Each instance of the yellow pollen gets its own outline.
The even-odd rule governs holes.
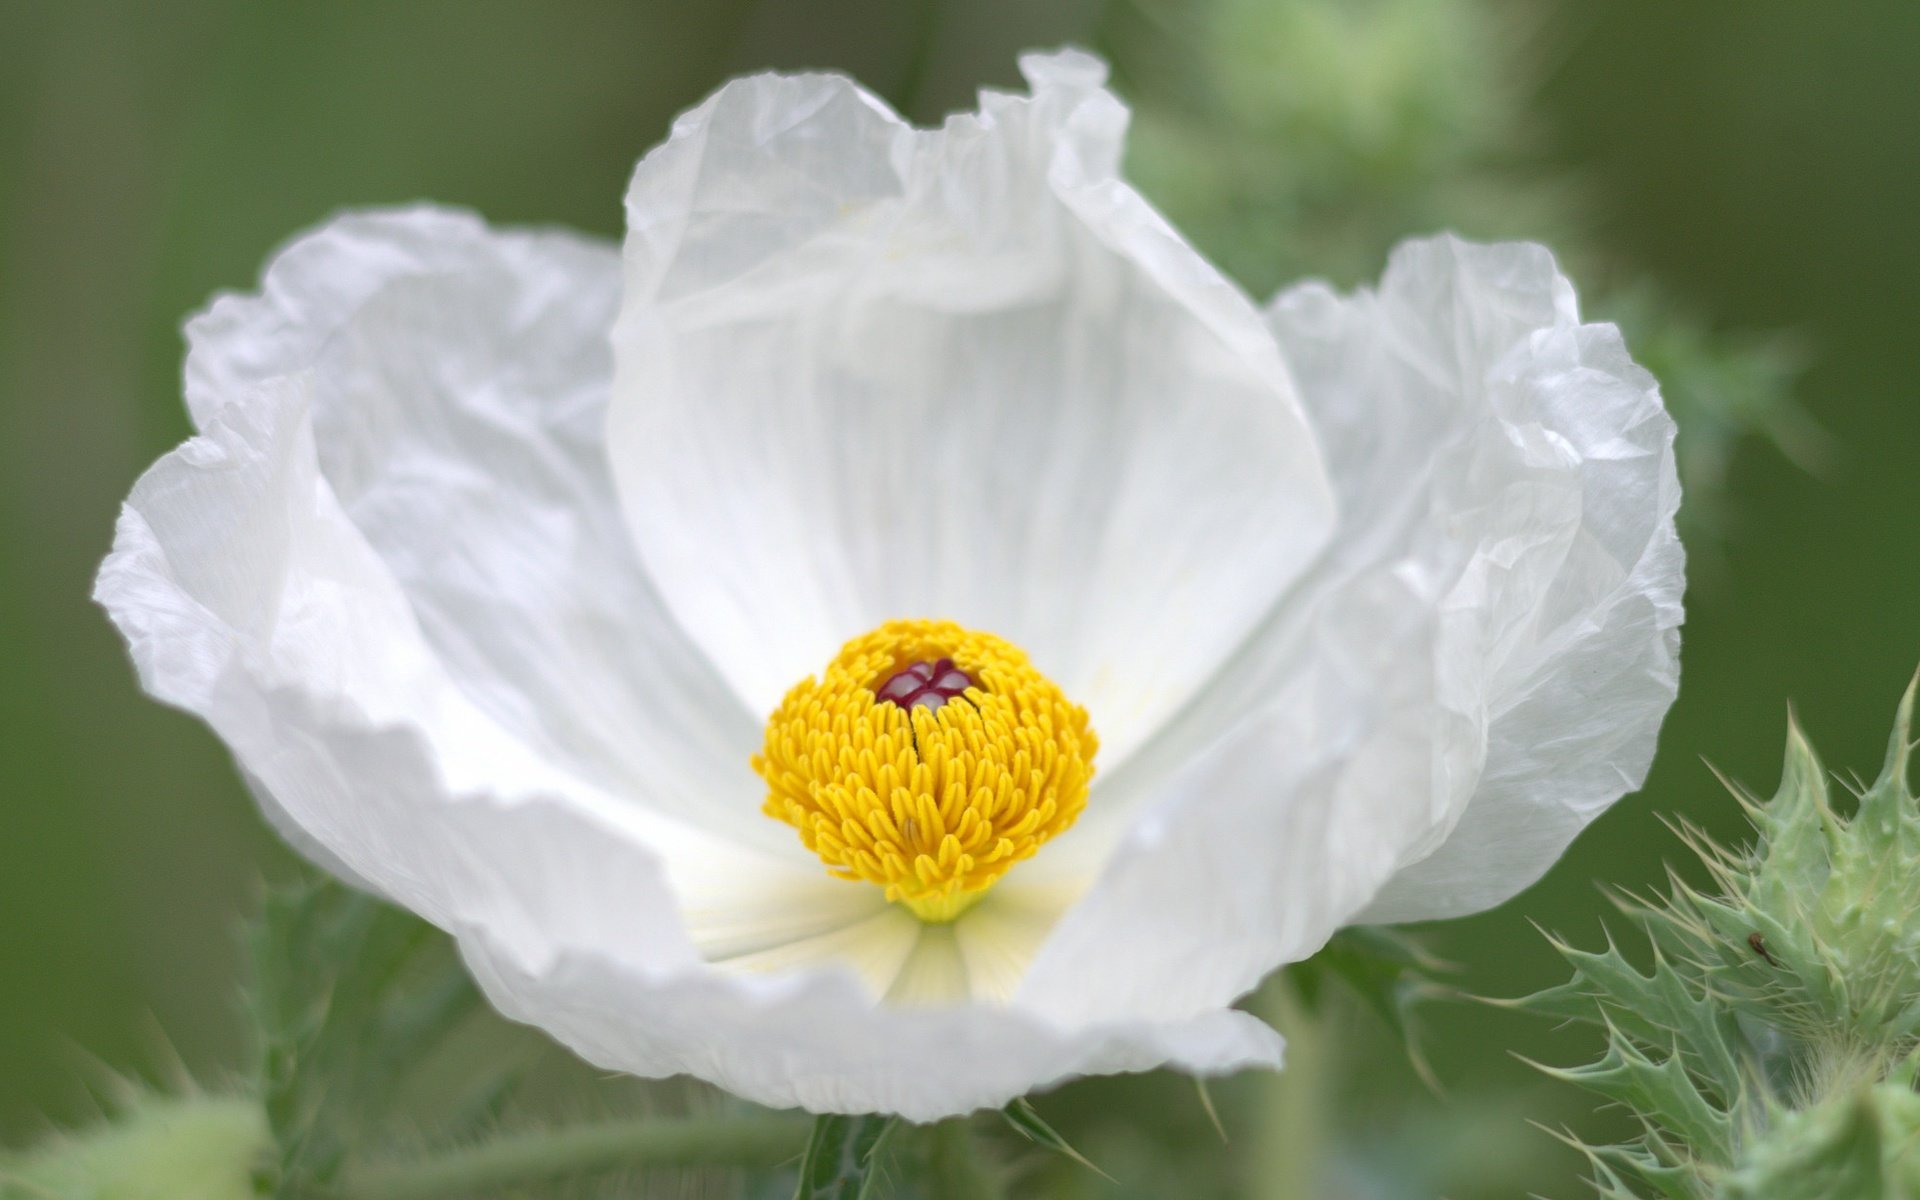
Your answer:
[[[764,748],[751,762],[770,790],[762,811],[791,825],[835,877],[881,885],[887,896],[929,922],[951,921],[976,902],[1006,872],[1074,823],[1084,808],[1098,741],[1085,715],[1013,645],[993,635],[969,630],[949,621],[891,621],[845,644],[821,675],[794,686],[768,721]],[[938,663],[964,673],[965,691],[907,705],[877,694],[905,670]],[[904,679],[891,694],[908,695],[917,684]]]

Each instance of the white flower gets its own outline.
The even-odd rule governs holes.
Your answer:
[[[767,1104],[939,1118],[1081,1073],[1279,1063],[1277,1036],[1229,1004],[1346,923],[1442,917],[1490,906],[1535,880],[1586,822],[1642,780],[1674,688],[1682,574],[1669,418],[1612,327],[1580,324],[1572,291],[1542,248],[1433,239],[1402,246],[1377,291],[1345,297],[1308,283],[1256,309],[1117,177],[1126,112],[1084,54],[1027,58],[1032,96],[984,93],[979,111],[920,132],[839,76],[741,79],[683,117],[633,177],[625,252],[560,232],[496,232],[467,215],[427,208],[343,216],[275,257],[258,296],[224,297],[189,326],[186,397],[199,433],[137,483],[97,586],[153,695],[202,715],[231,747],[268,816],[308,856],[451,931],[492,1002],[606,1067],[651,1076],[688,1072]],[[875,698],[898,667],[929,663],[895,694],[920,698],[939,656],[955,660],[941,706]],[[914,808],[914,787],[953,797],[941,817]],[[964,863],[927,826],[969,838]]]

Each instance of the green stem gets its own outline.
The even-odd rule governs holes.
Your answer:
[[[998,1175],[980,1158],[966,1117],[956,1117],[942,1122],[929,1128],[929,1194],[932,1200],[1004,1200],[1005,1192]]]
[[[896,89],[898,111],[911,120],[919,115],[917,111],[933,61],[940,23],[942,0],[920,0],[907,61]]]
[[[1329,1137],[1326,1025],[1307,1010],[1286,978],[1277,975],[1258,993],[1252,1006],[1284,1035],[1287,1042],[1284,1070],[1259,1078],[1255,1120],[1259,1135],[1253,1144],[1248,1196],[1261,1200],[1308,1200],[1321,1195],[1322,1153]]]
[[[736,1118],[637,1119],[518,1134],[421,1161],[381,1165],[349,1172],[343,1184],[330,1194],[332,1200],[441,1200],[620,1169],[664,1167],[772,1167],[796,1158],[808,1132],[806,1122],[787,1117],[757,1116]]]

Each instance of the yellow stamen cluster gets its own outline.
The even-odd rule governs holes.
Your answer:
[[[810,678],[792,688],[768,722],[764,749],[751,762],[770,788],[764,812],[793,826],[835,877],[876,883],[926,921],[950,921],[977,901],[996,880],[1074,822],[1084,808],[1097,742],[1084,709],[1071,703],[1016,647],[990,634],[966,630],[952,621],[892,621],[846,644],[818,679]],[[974,682],[964,693],[939,706],[903,708],[875,693],[907,666],[949,659]]]

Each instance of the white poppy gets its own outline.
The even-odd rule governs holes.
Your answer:
[[[439,208],[344,215],[280,252],[256,295],[223,297],[190,324],[185,396],[199,433],[136,484],[97,586],[154,696],[202,715],[228,744],[270,819],[312,859],[451,931],[492,1003],[605,1067],[652,1077],[688,1072],[764,1104],[939,1118],[1076,1075],[1173,1066],[1208,1074],[1281,1060],[1277,1035],[1230,1005],[1277,966],[1308,956],[1344,923],[1448,917],[1500,902],[1542,874],[1581,826],[1642,780],[1675,686],[1682,577],[1669,418],[1612,326],[1580,324],[1572,291],[1543,248],[1430,239],[1401,246],[1377,291],[1346,296],[1306,283],[1260,310],[1184,242],[1117,174],[1127,113],[1085,54],[1028,57],[1029,96],[983,93],[979,111],[918,131],[844,77],[763,75],[734,82],[682,118],[633,176],[624,250],[561,232],[502,231]]]

